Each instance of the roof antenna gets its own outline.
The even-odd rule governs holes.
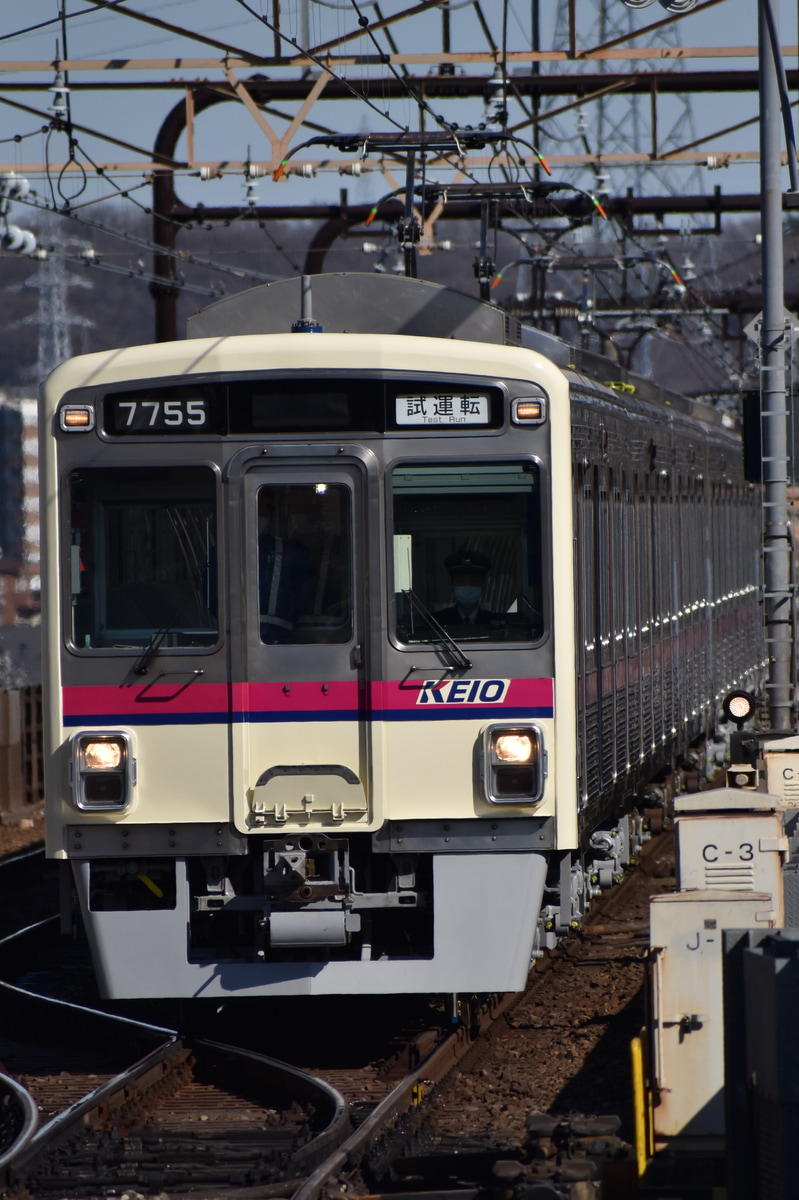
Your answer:
[[[291,333],[314,333],[323,331],[323,326],[312,318],[312,300],[311,275],[301,275],[301,311],[300,318],[291,325]]]

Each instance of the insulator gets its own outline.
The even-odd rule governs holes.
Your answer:
[[[304,178],[313,178],[316,174],[316,167],[310,162],[295,164],[289,169],[289,173]]]
[[[30,184],[27,178],[18,176],[13,172],[0,174],[0,197],[11,199],[23,199],[30,193]]]
[[[339,168],[339,175],[348,175],[356,177],[361,177],[363,168],[361,162],[354,162],[345,165]]]
[[[62,117],[67,115],[67,104],[66,97],[71,90],[66,86],[64,72],[58,71],[53,85],[47,90],[53,93],[53,103],[48,109],[49,112],[58,117]]]
[[[13,224],[8,224],[0,240],[0,244],[4,250],[23,255],[31,255],[36,248],[36,239],[34,234],[30,231],[22,229]]]

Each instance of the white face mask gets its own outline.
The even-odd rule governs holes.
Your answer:
[[[453,596],[456,603],[466,608],[474,607],[479,604],[482,592],[482,588],[471,585],[459,585],[453,587]]]

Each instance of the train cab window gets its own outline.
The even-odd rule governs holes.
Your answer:
[[[543,603],[541,474],[534,463],[401,465],[393,472],[393,566],[397,640],[405,645],[441,641],[441,627],[458,641],[540,641],[544,631]]]
[[[298,644],[349,642],[352,635],[351,496],[346,484],[318,482],[312,483],[262,486],[258,492],[258,593],[260,637],[265,644],[293,643]]]
[[[72,644],[81,649],[148,647],[156,637],[161,649],[211,646],[218,640],[216,505],[214,473],[206,467],[137,468],[83,469],[70,475],[70,521],[68,581],[72,615]]]

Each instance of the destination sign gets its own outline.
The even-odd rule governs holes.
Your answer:
[[[485,393],[468,393],[464,392],[442,393],[425,392],[412,394],[397,395],[395,399],[395,418],[398,426],[463,426],[488,425],[490,420],[490,396]]]

